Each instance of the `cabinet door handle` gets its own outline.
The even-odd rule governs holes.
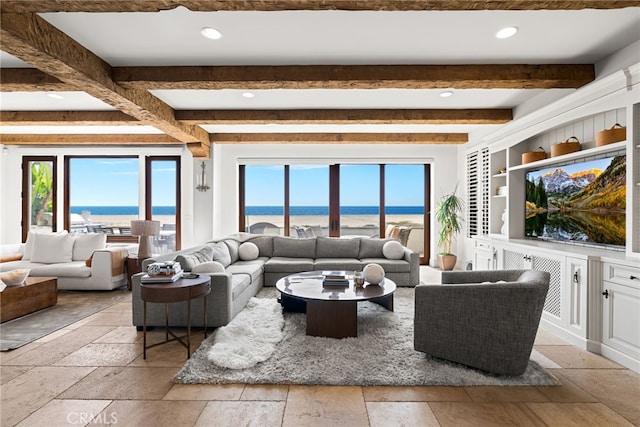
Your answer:
[[[636,276],[632,275],[630,275],[630,279],[633,280],[638,280],[640,279]]]
[[[573,275],[573,279],[574,283],[579,283],[579,276],[578,271],[575,271]]]
[[[606,288],[604,292],[602,292],[603,297],[604,295],[607,300],[609,296],[609,294],[608,289],[607,291]]]

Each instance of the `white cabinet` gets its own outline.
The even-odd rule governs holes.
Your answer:
[[[474,270],[495,270],[495,258],[492,246],[490,242],[491,241],[475,239],[475,245],[473,265]]]
[[[587,296],[588,280],[588,259],[572,257],[556,251],[551,251],[534,248],[524,245],[507,242],[494,242],[494,247],[497,257],[496,267],[500,269],[533,269],[550,272],[550,284],[545,301],[542,318],[543,325],[564,339],[578,345],[586,345],[586,341],[588,332],[587,321],[588,300]]]
[[[617,351],[640,362],[640,268],[627,264],[604,262],[603,267],[602,298],[602,343],[605,347],[603,353],[609,350]],[[617,354],[611,354],[612,358],[616,359]]]

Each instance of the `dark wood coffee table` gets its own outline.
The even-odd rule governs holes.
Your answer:
[[[364,287],[355,287],[353,280],[353,272],[344,272],[349,278],[349,285],[323,285],[323,278],[322,271],[312,271],[289,275],[277,281],[276,286],[284,298],[294,298],[306,302],[307,325],[306,330],[306,335],[337,338],[357,337],[357,303],[361,301],[371,301],[393,311],[393,294],[396,289],[395,283],[386,277],[378,286],[366,283]]]
[[[17,318],[54,305],[57,303],[57,278],[53,277],[27,277],[24,285],[12,287],[7,287],[4,291],[0,293],[0,321],[3,322]]]

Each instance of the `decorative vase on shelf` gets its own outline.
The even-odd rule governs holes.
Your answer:
[[[506,208],[505,208],[502,214],[501,218],[503,222],[503,223],[500,230],[501,234],[506,235],[507,233],[507,229],[506,231],[507,226],[508,212]]]

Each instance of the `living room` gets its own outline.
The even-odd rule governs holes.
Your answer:
[[[539,41],[544,48],[491,46],[491,55],[463,60],[473,49],[420,62],[415,46],[412,51],[400,49],[396,39],[388,44],[374,37],[382,53],[379,57],[359,45],[351,53],[366,52],[353,61],[332,56],[332,52],[318,51],[321,59],[315,64],[306,47],[295,51],[298,65],[345,64],[508,64],[495,70],[500,75],[510,64],[592,64],[593,78],[584,83],[557,83],[579,77],[559,67],[546,89],[530,68],[531,86],[521,82],[513,92],[503,88],[487,89],[492,83],[475,81],[470,88],[450,77],[441,87],[415,81],[409,71],[390,83],[365,74],[302,83],[271,77],[263,86],[253,80],[246,88],[235,80],[217,88],[201,76],[189,92],[189,84],[173,76],[175,87],[164,87],[165,92],[185,90],[174,98],[163,92],[162,83],[150,92],[163,99],[173,112],[168,117],[143,97],[134,109],[123,100],[136,96],[131,89],[117,100],[106,94],[100,103],[94,103],[106,86],[113,94],[128,80],[120,73],[111,83],[99,82],[101,89],[91,89],[98,79],[92,71],[79,70],[93,82],[79,91],[78,74],[64,81],[63,64],[71,59],[50,47],[34,44],[24,49],[16,38],[33,42],[32,35],[13,27],[6,16],[16,11],[20,19],[30,12],[42,13],[70,37],[102,59],[112,71],[162,64],[167,73],[173,65],[287,65],[286,59],[261,59],[262,63],[232,55],[246,45],[225,46],[226,63],[192,62],[186,58],[171,64],[149,57],[130,61],[105,55],[104,46],[83,32],[83,25],[53,13],[55,7],[92,8],[91,2],[78,2],[78,6],[53,5],[49,1],[33,7],[29,2],[3,2],[1,212],[1,244],[16,244],[24,241],[21,184],[23,157],[47,157],[57,159],[57,232],[68,225],[65,157],[130,157],[138,164],[137,202],[139,219],[152,219],[145,186],[146,157],[178,159],[179,248],[190,248],[241,231],[243,168],[254,166],[429,165],[422,225],[431,232],[424,241],[421,280],[425,282],[438,274],[436,234],[440,226],[429,212],[443,195],[457,190],[467,204],[478,203],[478,212],[465,212],[468,224],[478,224],[474,232],[467,227],[459,235],[454,248],[458,257],[457,269],[465,270],[469,260],[475,270],[517,267],[524,256],[542,257],[558,267],[558,308],[546,311],[536,347],[561,368],[557,369],[564,385],[556,396],[543,387],[463,387],[463,395],[456,388],[340,389],[356,402],[352,407],[358,416],[336,415],[337,423],[398,421],[397,411],[408,411],[425,426],[434,414],[440,426],[459,417],[471,424],[487,409],[489,419],[496,420],[511,408],[507,394],[514,396],[518,411],[535,413],[534,420],[554,424],[541,401],[561,413],[602,417],[610,423],[639,423],[640,417],[626,398],[610,398],[608,394],[637,394],[640,328],[617,323],[603,324],[608,315],[636,319],[639,300],[634,283],[616,283],[616,277],[603,278],[611,265],[635,268],[640,257],[639,127],[640,34],[638,2],[572,2],[576,10],[527,11],[546,15],[550,40]],[[570,163],[625,153],[627,162],[625,244],[543,241],[525,236],[525,174]],[[84,403],[115,402],[123,423],[130,414],[120,399],[145,406],[139,402],[148,399],[148,408],[159,408],[163,398],[189,401],[198,415],[230,412],[241,419],[244,400],[276,403],[274,412],[283,416],[277,426],[305,422],[302,408],[316,392],[329,407],[339,393],[329,387],[303,388],[275,386],[272,388],[220,386],[216,389],[199,385],[190,390],[181,383],[172,394],[167,391],[151,397],[123,397],[114,387]],[[20,355],[33,351],[27,361],[52,337],[3,355],[3,386],[31,369],[52,368],[59,360],[21,365]],[[32,422],[51,411],[60,414],[67,403],[78,413],[82,412],[80,386],[65,396],[62,389],[14,420],[16,424],[33,414]],[[109,333],[132,334],[120,328],[131,327],[131,312],[121,305],[90,319]],[[541,150],[550,153],[555,145],[577,134],[581,151],[524,166],[521,155]],[[154,352],[145,366],[165,364],[162,379],[184,364],[184,352],[172,346],[166,360]],[[618,124],[626,128],[626,138],[603,148],[596,145],[596,134]],[[342,101],[316,96],[314,89],[330,88],[357,94]],[[428,117],[439,110],[465,110],[473,119]],[[478,171],[488,168],[485,188],[470,180],[470,162]],[[509,110],[510,119],[475,118],[482,110]],[[523,11],[498,10],[499,21],[513,25],[508,18],[523,18]],[[274,101],[269,93],[299,90],[295,99]],[[140,332],[125,345],[136,345],[136,363],[141,368]],[[358,2],[330,2],[338,9],[363,7]],[[25,68],[44,72],[35,77],[11,74]],[[484,101],[455,100],[477,90]],[[168,22],[178,22],[176,15],[187,15],[184,7],[168,14]],[[539,53],[566,42],[566,48],[545,56]],[[442,13],[481,14],[489,10],[439,11]],[[59,104],[44,93],[59,93],[68,98]],[[373,13],[388,1],[365,6],[371,10],[350,13]],[[604,291],[624,302],[619,312]],[[38,59],[37,51],[61,56],[50,60]],[[315,408],[327,418],[335,415],[330,407]],[[174,46],[160,53],[166,57],[179,54]],[[119,104],[126,115],[100,116],[99,112],[117,113]],[[610,24],[595,36],[594,23]],[[374,225],[381,236],[385,228],[384,218]],[[394,87],[414,88],[414,92],[393,93]],[[368,117],[364,110],[383,114],[383,119]],[[338,13],[333,24],[340,29],[344,17]],[[219,89],[221,100],[204,101]],[[452,89],[453,97],[439,98],[444,89]],[[462,401],[474,400],[465,416]],[[215,7],[172,1],[185,7]],[[588,52],[577,52],[582,37]],[[579,8],[597,7],[581,17]],[[241,93],[251,90],[257,96],[245,99]],[[74,96],[97,98],[87,104]],[[197,110],[209,111],[199,123]],[[455,401],[461,405],[437,403],[434,400]],[[506,197],[498,193],[499,187],[508,187]],[[287,8],[272,2],[261,7]],[[370,54],[378,63],[362,62]],[[195,188],[204,183],[210,188],[204,192]],[[322,117],[322,110],[331,110],[329,119]],[[614,333],[608,337],[604,333],[608,324]],[[301,118],[294,110],[311,111]],[[427,2],[411,2],[428,10]],[[424,115],[418,118],[410,115],[412,109]],[[579,286],[572,286],[573,277],[580,277]],[[603,379],[609,373],[617,378],[608,382]],[[222,40],[236,38],[225,31]],[[216,401],[206,411],[204,401]],[[601,390],[588,383],[601,381]],[[47,68],[57,81],[45,77]],[[450,142],[466,133],[466,140]],[[290,8],[307,7],[286,2]],[[477,15],[463,16],[470,23]],[[304,224],[328,228],[329,224]],[[493,412],[481,404],[494,405]]]

